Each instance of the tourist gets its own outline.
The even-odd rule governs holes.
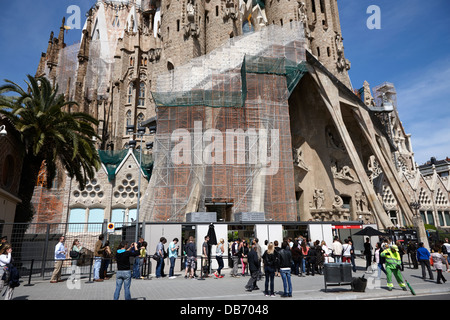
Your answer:
[[[306,240],[303,240],[300,245],[302,254],[301,259],[300,265],[301,269],[300,275],[303,276],[303,274],[306,274],[306,264],[309,248],[307,245]]]
[[[130,258],[139,256],[139,251],[136,243],[132,243],[132,244],[128,249],[127,247],[128,245],[126,241],[122,241],[119,245],[116,252],[117,269],[116,276],[116,288],[114,294],[114,300],[118,300],[120,296],[120,292],[123,284],[125,296],[125,300],[131,300],[131,294],[130,290],[131,284],[131,269]]]
[[[259,244],[259,240],[260,239],[257,238],[253,239],[252,243],[255,244],[255,251],[257,252],[259,264],[261,266],[262,253],[262,249],[260,245]],[[261,280],[262,274],[261,267],[258,274],[258,280]]]
[[[235,240],[231,246],[231,255],[233,264],[233,268],[231,274],[232,277],[239,277],[238,274],[239,254],[240,240],[239,238]]]
[[[419,247],[417,250],[417,259],[422,269],[422,279],[425,280],[426,278],[426,270],[424,269],[427,269],[429,276],[430,280],[434,280],[434,279],[430,265],[430,258],[431,256],[429,251],[425,248],[423,242],[419,243]]]
[[[164,245],[167,241],[165,237],[161,237],[156,249],[156,254],[158,257],[158,259],[156,267],[156,278],[159,278],[164,277],[164,264],[165,254]]]
[[[351,263],[351,252],[352,248],[351,244],[350,244],[348,239],[346,239],[345,238],[344,243],[342,246],[342,262],[345,263]]]
[[[382,262],[381,252],[383,251],[381,247],[381,243],[379,241],[376,245],[375,251],[374,254],[374,262],[378,263],[377,264],[377,268],[378,274],[377,278],[380,279],[381,275],[381,273],[382,271],[385,275],[386,273],[386,269],[385,271],[383,260]],[[383,259],[384,261],[384,258]]]
[[[132,278],[136,279],[140,279],[141,277],[140,273],[140,269],[142,265],[143,259],[141,260],[140,254],[139,256],[135,258],[133,265],[133,267]],[[143,243],[144,243],[144,239],[142,237],[138,239],[137,246],[138,250],[140,253]]]
[[[103,281],[104,280],[100,278],[100,270],[103,257],[104,248],[103,247],[103,242],[104,236],[102,233],[98,238],[97,242],[95,243],[94,252],[94,281],[99,282]]]
[[[363,253],[366,259],[366,272],[370,271],[369,270],[369,267],[371,267],[372,261],[372,248],[369,236],[368,238],[367,236],[366,241],[364,244],[364,249]]]
[[[1,246],[0,251],[0,292],[1,292],[6,284],[8,287],[5,292],[4,294],[5,296],[5,300],[11,300],[13,294],[14,288],[11,287],[7,281],[3,280],[3,277],[6,271],[7,265],[11,264],[12,262],[12,249],[10,244],[5,243]]]
[[[342,244],[339,239],[338,237],[335,237],[333,242],[332,245],[332,257],[334,258],[334,262],[337,263],[341,263],[342,261],[342,253],[343,249]]]
[[[59,241],[55,246],[54,256],[55,262],[54,270],[50,281],[52,283],[56,283],[61,281],[61,277],[62,267],[63,263],[66,258],[67,250],[64,244],[65,239],[64,235],[59,238]]]
[[[107,270],[113,257],[113,255],[110,246],[110,242],[107,240],[103,246],[102,248],[103,250],[103,254],[99,275],[100,279],[104,280],[108,280],[110,278],[108,277],[107,276]]]
[[[191,237],[190,235],[188,243],[185,245],[186,259],[186,263],[185,278],[187,278],[189,271],[189,278],[191,279],[195,279],[195,274],[194,274],[196,266],[196,260],[197,252],[196,247],[194,243],[194,239],[192,235]]]
[[[260,269],[261,269],[260,260],[258,259],[258,255],[256,247],[256,243],[253,243],[251,249],[248,253],[247,257],[248,261],[248,267],[250,271],[250,278],[245,287],[247,289],[245,290],[250,292],[254,290],[258,290],[257,283],[259,275]]]
[[[433,264],[436,270],[437,274],[437,279],[436,283],[438,284],[442,284],[441,279],[445,284],[446,280],[443,274],[443,264],[447,262],[443,255],[442,256],[441,246],[436,245],[431,256],[433,260]]]
[[[446,249],[447,254],[445,255],[444,253],[444,258],[446,255],[447,261],[447,272],[449,272],[450,258],[450,246],[449,239],[447,238],[445,238],[445,241],[443,245]]]
[[[82,246],[79,240],[78,239],[74,239],[71,250],[72,252],[76,252],[77,254],[76,256],[71,254],[72,262],[71,267],[72,265],[72,270],[71,275],[74,276],[76,272],[76,269],[80,262]],[[78,280],[74,278],[72,281],[74,282]]]
[[[292,273],[298,276],[302,275],[301,274],[301,273],[302,252],[299,246],[298,240],[295,240],[292,248],[291,251],[293,263],[293,266]]]
[[[222,237],[219,241],[219,242],[216,247],[216,260],[218,264],[218,268],[215,273],[214,271],[214,276],[217,278],[223,278],[223,275],[221,275],[221,271],[224,267],[223,256],[225,248],[224,241],[224,240]]]
[[[328,247],[325,241],[324,240],[321,242],[322,250],[324,253],[324,263],[329,263],[330,261],[330,255],[331,251]]]
[[[316,250],[314,246],[310,246],[309,242],[307,245],[308,247],[308,251],[306,257],[306,275],[310,275],[314,276],[317,264],[317,254]]]
[[[274,282],[275,272],[278,267],[278,252],[275,250],[274,243],[270,242],[267,249],[264,253],[262,259],[264,263],[265,279],[265,289],[264,293],[266,297],[267,296],[275,297],[274,286]],[[268,289],[270,284],[270,290]]]
[[[168,255],[170,263],[169,275],[169,279],[173,279],[177,277],[174,276],[174,270],[176,261],[178,254],[179,247],[178,243],[179,239],[178,238],[174,238],[172,242],[169,245],[169,251]]]
[[[243,243],[239,251],[239,256],[241,261],[242,269],[242,276],[245,276],[245,273],[248,262],[248,255],[249,251],[248,244],[244,239],[243,242]]]
[[[413,265],[413,269],[418,269],[417,252],[417,246],[415,242],[411,241],[409,241],[407,248],[407,252],[409,255]]]
[[[284,291],[281,297],[285,298],[288,297],[292,297],[292,292],[291,271],[291,267],[293,262],[292,260],[292,256],[289,243],[285,241],[282,244],[281,250],[279,251],[280,259],[280,271],[283,283],[283,287]]]

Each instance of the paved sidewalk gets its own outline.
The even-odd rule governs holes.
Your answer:
[[[386,284],[386,278],[383,273],[381,279],[378,283],[376,278],[363,270],[364,260],[357,259],[358,271],[352,275],[359,278],[364,274],[369,283],[364,293],[353,292],[350,285],[329,287],[325,293],[324,277],[320,275],[300,277],[292,275],[293,297],[288,299],[284,299],[279,296],[266,298],[263,294],[264,284],[264,278],[257,283],[261,290],[250,292],[246,292],[244,287],[248,280],[248,276],[237,278],[233,278],[229,276],[230,269],[223,269],[224,278],[220,279],[212,277],[201,280],[184,279],[184,274],[178,273],[176,279],[163,278],[157,279],[153,277],[149,280],[132,280],[131,289],[132,298],[136,300],[184,300],[188,301],[223,300],[245,301],[264,300],[350,300],[391,299],[397,297],[410,297],[412,292],[401,290],[394,279],[394,291],[388,292]],[[89,278],[82,278],[75,282],[65,280],[52,285],[49,281],[37,280],[32,281],[31,286],[27,286],[27,281],[22,282],[21,286],[15,289],[13,298],[17,300],[112,300],[115,287],[115,276],[110,279],[100,282],[89,282]],[[425,294],[450,293],[450,281],[444,284],[436,284],[436,280],[421,280],[421,269],[410,269],[406,266],[403,274],[405,278],[412,286],[418,295]],[[279,292],[283,290],[281,277],[275,277],[275,291]],[[450,280],[450,273],[444,272],[445,277]],[[122,288],[120,299],[123,300],[124,296]]]

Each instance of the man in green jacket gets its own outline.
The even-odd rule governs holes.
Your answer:
[[[392,291],[393,286],[392,279],[392,274],[394,275],[400,287],[405,291],[407,290],[402,275],[400,271],[401,263],[401,259],[400,254],[396,245],[391,245],[389,249],[384,250],[381,254],[381,257],[384,257],[386,262],[387,286],[389,291]]]

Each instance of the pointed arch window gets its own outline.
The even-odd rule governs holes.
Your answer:
[[[140,106],[144,106],[145,104],[145,89],[146,91],[145,85],[142,81],[140,84],[139,93],[139,100],[138,105]]]
[[[137,117],[137,121],[138,127],[141,127],[141,123],[143,122],[145,118],[143,113],[139,113]]]
[[[128,87],[127,98],[127,103],[130,104],[132,103],[132,99],[134,87],[134,84],[132,83],[130,83]]]

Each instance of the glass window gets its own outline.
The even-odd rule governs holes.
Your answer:
[[[88,228],[88,232],[96,232],[101,233],[102,229],[102,224],[104,220],[104,209],[98,208],[94,208],[89,210],[89,214],[88,223],[89,223]]]
[[[140,84],[139,95],[139,103],[138,105],[140,106],[144,106],[145,104],[145,85],[142,81]]]
[[[434,217],[433,216],[433,212],[431,211],[427,211],[427,222],[428,224],[435,225]]]
[[[129,209],[128,220],[129,223],[131,223],[135,221],[136,221],[137,215],[137,209]]]
[[[445,211],[444,214],[446,225],[446,226],[450,226],[450,213],[449,211]]]
[[[112,212],[111,218],[111,222],[114,223],[115,227],[122,227],[125,220],[125,209],[113,209]]]
[[[438,215],[439,223],[440,226],[445,226],[443,213],[442,211],[438,211]]]
[[[84,232],[84,224],[86,221],[86,210],[82,208],[74,208],[70,210],[68,223],[69,222],[68,228],[68,232]]]

